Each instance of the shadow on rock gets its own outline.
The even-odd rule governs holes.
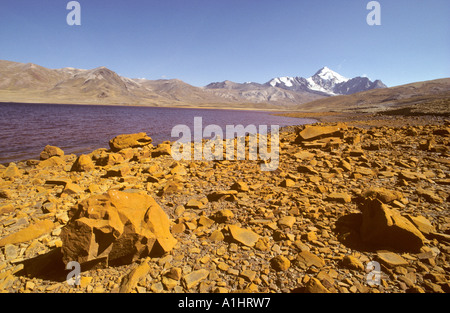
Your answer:
[[[363,215],[358,213],[353,213],[341,217],[336,221],[335,226],[335,232],[339,241],[348,248],[362,252],[375,252],[379,250],[386,250],[398,252],[406,252],[410,250],[404,249],[394,247],[394,246],[382,243],[375,244],[364,241],[361,232],[361,226],[363,222]]]
[[[362,222],[362,214],[358,213],[353,213],[341,217],[337,220],[335,226],[336,226],[335,231],[338,239],[342,244],[351,249],[363,252],[371,252],[375,251],[374,247],[366,244],[361,240],[360,230]]]
[[[65,270],[65,266],[62,260],[62,256],[61,249],[57,248],[47,253],[24,261],[18,264],[23,264],[23,269],[15,274],[18,276],[25,276],[31,278],[38,278],[46,280],[56,281],[61,282],[65,280],[68,272]]]
[[[52,250],[45,254],[23,261],[17,264],[23,264],[24,268],[15,274],[17,276],[24,276],[30,278],[37,278],[57,282],[62,282],[66,280],[67,276],[72,269],[67,270],[63,260],[63,255],[60,248]],[[85,263],[81,265],[81,273],[102,266],[101,260],[93,260],[95,261]]]

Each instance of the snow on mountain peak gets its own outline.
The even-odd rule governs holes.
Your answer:
[[[333,80],[337,83],[340,83],[348,81],[349,79],[339,74],[325,66],[316,73],[313,77],[316,76],[317,78],[317,76],[324,80]]]
[[[276,85],[281,84],[287,87],[291,87],[293,86],[293,82],[294,78],[290,77],[277,77],[279,78],[275,78],[269,82],[272,87],[278,86]]]
[[[325,66],[318,71],[312,76],[308,78],[296,77],[278,77],[271,80],[265,84],[275,87],[296,91],[311,91],[329,95],[349,94],[375,88],[383,88],[384,84],[375,84],[368,79],[363,79],[357,77],[350,79],[345,77]]]

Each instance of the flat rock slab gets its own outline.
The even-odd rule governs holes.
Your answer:
[[[325,200],[328,201],[334,201],[343,203],[347,203],[351,202],[352,199],[350,195],[346,193],[341,193],[333,192],[335,193],[330,193],[326,198]]]
[[[318,268],[324,267],[325,263],[323,259],[308,251],[301,251],[297,256],[296,261],[297,265],[298,265],[303,268],[307,268],[311,266],[314,266]]]
[[[306,126],[299,134],[298,140],[306,141],[313,140],[325,137],[333,137],[341,134],[341,130],[346,128],[346,126],[342,124],[339,124],[335,126]]]
[[[407,266],[409,264],[408,263],[403,257],[398,254],[392,252],[386,251],[378,251],[377,254],[378,259],[384,264],[389,267],[403,266]]]
[[[199,269],[201,270],[194,271],[188,274],[183,277],[183,283],[186,289],[190,289],[192,288],[203,280],[207,278],[209,274],[209,271],[205,269]]]
[[[239,227],[235,225],[230,225],[229,224],[228,229],[232,238],[242,244],[246,246],[253,247],[256,243],[260,237],[259,235],[250,230],[244,229]]]
[[[23,229],[19,230],[19,231],[1,239],[0,242],[0,248],[8,244],[14,244],[26,242],[30,241],[50,232],[55,228],[55,224],[49,220],[41,220]]]

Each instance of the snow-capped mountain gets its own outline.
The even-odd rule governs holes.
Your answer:
[[[366,77],[357,77],[349,79],[326,67],[324,67],[309,78],[297,77],[281,77],[275,78],[266,83],[266,85],[294,91],[306,91],[315,92],[328,95],[345,95],[377,88],[384,88],[388,87],[379,80],[372,82]]]

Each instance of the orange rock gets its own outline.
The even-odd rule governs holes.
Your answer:
[[[39,163],[37,166],[38,168],[55,167],[63,166],[66,164],[64,160],[60,157],[58,156],[54,156],[40,162]]]
[[[51,157],[56,156],[60,157],[64,156],[64,151],[58,147],[54,146],[47,145],[41,153],[40,155],[40,159],[42,160],[46,160],[50,158]]]
[[[144,261],[127,275],[122,279],[120,288],[119,292],[122,293],[130,293],[137,285],[140,280],[145,277],[150,270],[150,266],[149,266],[148,262]]]
[[[114,138],[109,141],[109,145],[112,151],[116,152],[127,148],[133,148],[142,147],[151,144],[152,140],[146,133],[142,132],[141,133],[131,134],[126,134],[120,135]]]
[[[365,201],[361,209],[363,214],[361,227],[360,231],[363,242],[373,245],[383,247],[388,247],[400,250],[416,252],[424,245],[425,237],[409,220],[402,216],[395,210],[390,208],[377,199],[371,200],[370,199]]]
[[[253,247],[256,243],[260,237],[259,235],[250,230],[244,229],[239,227],[235,225],[230,225],[229,224],[228,229],[233,239],[244,245],[251,247]]]
[[[85,155],[80,155],[72,166],[71,171],[83,172],[87,172],[91,171],[95,169],[95,166],[92,160],[89,156]]]
[[[297,140],[304,141],[308,141],[315,140],[320,138],[329,137],[338,137],[342,134],[341,130],[347,129],[347,125],[340,123],[335,126],[324,126],[314,125],[310,126],[310,125],[306,126],[301,132],[299,132]]]
[[[61,233],[63,258],[65,262],[76,261],[82,263],[94,260],[106,259],[108,264],[125,264],[150,254],[162,254],[171,250],[177,242],[170,232],[170,223],[166,214],[153,198],[146,194],[141,192],[109,190],[106,194],[93,196],[81,202],[75,216],[63,229]]]

